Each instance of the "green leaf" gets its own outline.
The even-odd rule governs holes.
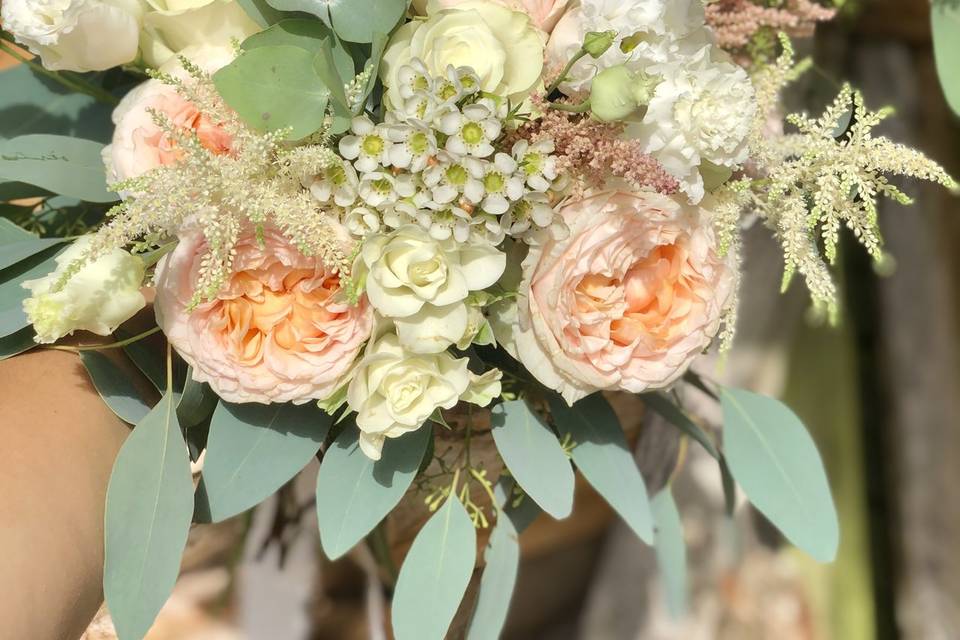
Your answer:
[[[39,239],[38,237],[9,220],[0,218],[0,246]]]
[[[313,404],[232,404],[221,401],[212,418],[201,482],[197,495],[198,516],[219,522],[251,508],[272,494],[302,470],[316,454],[330,428],[330,418]]]
[[[677,619],[686,612],[687,602],[686,550],[680,516],[670,490],[669,485],[652,499],[651,504],[656,527],[654,546],[658,564],[665,588],[667,605],[670,612]]]
[[[519,566],[520,552],[517,530],[508,514],[501,513],[492,532],[484,555],[485,565],[481,578],[476,606],[472,616],[466,638],[470,640],[496,640],[500,637],[505,624],[516,581]]]
[[[88,140],[55,135],[35,134],[22,136],[8,140],[0,140],[0,179],[23,182],[37,186],[59,194],[91,202],[111,202],[117,200],[117,196],[107,190],[105,169],[101,156],[102,144]]]
[[[0,202],[8,202],[14,200],[48,196],[53,194],[48,191],[39,187],[20,182],[4,182],[0,184]]]
[[[183,429],[189,429],[198,425],[208,419],[215,410],[219,399],[208,384],[195,381],[192,377],[192,369],[188,369],[183,391],[177,406],[177,417]]]
[[[720,460],[720,454],[711,438],[678,407],[666,397],[658,393],[648,393],[640,395],[645,405],[659,414],[666,420],[675,426],[682,432],[696,441],[715,459]]]
[[[376,34],[389,34],[396,26],[405,13],[407,6],[406,0],[352,0],[348,2],[339,2],[329,3],[330,18],[334,29],[341,38],[349,42],[362,43],[368,43],[373,42]]]
[[[418,534],[400,570],[391,610],[394,634],[397,640],[443,640],[460,604],[473,572],[476,558],[476,532],[468,514],[455,495],[451,495],[440,509],[431,517]]]
[[[742,390],[725,388],[721,390],[724,421],[724,448],[731,473],[755,507],[780,529],[789,540],[819,561],[828,562],[834,560],[839,542],[838,520],[823,465],[814,442],[796,415],[786,406],[774,399]]]
[[[259,47],[245,52],[228,65],[215,73],[213,77],[216,88],[225,101],[253,128],[263,131],[271,131],[291,127],[290,139],[300,139],[316,131],[322,124],[330,92],[313,70],[313,54],[297,46],[283,45]]]
[[[355,115],[358,115],[363,109],[363,103],[372,93],[376,85],[379,73],[379,69],[389,37],[386,33],[377,32],[374,33],[371,45],[371,55],[365,66],[370,66],[370,75],[364,88],[363,99],[357,107]]]
[[[0,361],[20,354],[36,346],[34,339],[35,334],[32,327],[26,327],[8,336],[0,338]]]
[[[960,49],[960,3],[949,0],[934,0],[931,10],[932,33],[937,72],[947,101],[954,113],[960,116]]]
[[[111,410],[122,420],[130,424],[138,424],[150,411],[150,406],[144,401],[126,373],[118,368],[116,364],[106,355],[97,351],[80,351],[80,359],[99,394]]]
[[[647,491],[638,467],[628,447],[622,428],[616,415],[602,394],[595,393],[577,402],[570,408],[560,396],[550,395],[550,404],[555,424],[561,436],[568,436],[575,444],[572,453],[573,461],[586,479],[623,519],[638,537],[649,544],[653,543],[653,523]]]
[[[321,543],[328,558],[335,559],[341,557],[367,535],[398,503],[413,482],[432,437],[432,428],[428,423],[416,431],[398,438],[386,440],[381,460],[374,462],[359,449],[356,427],[349,424],[324,454],[317,480],[317,512]]]
[[[332,30],[321,21],[304,19],[285,19],[266,30],[248,37],[242,44],[243,50],[247,51],[257,48],[271,46],[295,46],[310,52],[315,56],[325,50],[331,51],[334,62],[333,66],[339,75],[341,85],[355,77],[354,63],[351,55],[336,39]]]
[[[106,142],[112,138],[114,128],[111,120],[112,106],[97,102],[93,97],[70,90],[53,80],[35,72],[26,65],[21,64],[0,72],[0,127],[0,138],[10,138],[31,133],[59,134]],[[0,200],[9,199],[2,196],[4,188],[0,187]]]
[[[262,28],[266,28],[285,19],[289,14],[277,10],[273,7],[265,0],[237,0],[238,3],[248,16]]]
[[[523,400],[506,401],[492,409],[492,433],[498,450],[506,465],[520,486],[538,505],[555,518],[560,519],[566,518],[573,511],[574,475],[570,462],[555,436]]]
[[[157,405],[134,429],[122,447],[114,465],[107,493],[105,527],[104,593],[119,637],[129,640],[143,638],[174,586],[188,535],[193,509],[193,486],[187,452],[176,418],[173,394],[168,391]]]
[[[30,291],[22,287],[22,283],[28,280],[41,278],[51,273],[56,268],[55,257],[60,248],[54,247],[43,251],[12,266],[0,272],[0,338],[7,336],[20,330],[29,325],[27,317],[22,308],[23,301],[30,296]]]
[[[34,238],[29,240],[0,245],[0,270],[4,269],[45,250],[51,247],[64,243],[65,239],[55,238],[44,239],[38,238]]]

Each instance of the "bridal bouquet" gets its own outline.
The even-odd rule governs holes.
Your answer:
[[[518,534],[541,510],[560,520],[572,511],[576,469],[645,542],[656,545],[676,601],[683,598],[683,536],[669,487],[650,496],[609,401],[610,393],[636,394],[714,456],[731,509],[736,485],[790,540],[822,562],[833,559],[840,535],[828,485],[815,445],[793,413],[774,399],[718,385],[690,372],[691,363],[713,345],[730,348],[736,321],[741,230],[752,223],[764,225],[783,247],[785,288],[795,274],[804,277],[816,309],[835,316],[837,294],[830,270],[844,226],[879,260],[883,255],[875,205],[880,196],[908,200],[887,177],[899,174],[956,186],[946,172],[919,153],[870,132],[888,113],[869,111],[860,94],[846,85],[820,118],[783,114],[779,94],[809,63],[795,61],[788,33],[800,37],[834,12],[808,0],[780,3],[684,0],[442,0],[350,0],[186,0],[174,6],[152,0],[2,0],[3,49],[25,63],[0,75],[5,100],[26,99],[18,88],[62,83],[79,101],[115,103],[107,146],[86,138],[36,132],[0,140],[0,189],[11,224],[0,226],[3,357],[83,331],[116,336],[111,344],[73,346],[108,405],[134,428],[116,460],[107,497],[105,595],[121,639],[142,638],[171,590],[191,523],[223,520],[255,506],[319,457],[316,506],[322,547],[333,559],[369,538],[383,542],[382,522],[406,493],[418,493],[433,514],[418,533],[393,584],[392,626],[397,639],[442,639],[462,606],[470,638],[497,638],[506,616],[518,565]],[[672,389],[691,383],[723,406],[722,432],[687,416]],[[151,407],[99,351],[122,347],[163,396]],[[146,305],[151,296],[157,326],[135,336],[123,325]],[[486,437],[496,443],[497,465],[479,464],[470,449]],[[461,602],[477,565],[483,565],[476,598]],[[166,357],[144,347],[157,332],[166,339]],[[460,444],[452,454],[435,445],[438,433]],[[57,106],[41,98],[32,108],[38,113]]]

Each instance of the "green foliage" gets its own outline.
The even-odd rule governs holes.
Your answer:
[[[432,438],[432,428],[429,423],[412,433],[386,441],[381,460],[374,462],[359,449],[356,427],[348,422],[342,433],[324,454],[317,480],[317,512],[321,541],[324,551],[329,558],[337,560],[374,529],[379,522],[397,505],[415,478]]]
[[[946,0],[934,0],[931,9],[931,18],[934,50],[938,75],[947,101],[955,113],[960,116],[960,62],[960,3]]]
[[[394,634],[397,640],[443,640],[460,604],[473,572],[476,556],[476,533],[469,516],[453,490],[443,506],[431,517],[418,534],[401,568],[392,603],[392,619]]]
[[[514,524],[506,513],[500,512],[497,522],[492,532],[484,554],[485,565],[480,583],[476,605],[465,640],[497,640],[502,633],[516,581],[519,566],[520,554],[518,534]]]
[[[4,360],[24,352],[36,346],[34,339],[35,333],[32,327],[26,327],[18,331],[9,335],[0,338],[0,361]]]
[[[720,459],[720,454],[711,438],[685,413],[665,396],[659,393],[648,393],[641,396],[646,407],[650,408],[676,427],[683,433],[697,442],[715,459]]]
[[[197,492],[197,519],[219,522],[251,508],[269,496],[300,472],[317,453],[330,428],[331,418],[311,403],[302,405],[284,404],[233,404],[221,401],[212,418],[201,482]]]
[[[192,373],[188,370],[181,395],[176,409],[178,419],[182,428],[186,430],[199,425],[209,419],[217,407],[219,399],[208,384],[197,382],[192,379]]]
[[[373,41],[376,33],[390,33],[406,12],[407,4],[406,0],[351,0],[347,2],[330,2],[326,0],[267,0],[272,7],[284,11],[297,11],[309,13],[319,18],[328,26],[334,29],[339,37],[345,41],[357,43],[369,43]]]
[[[238,3],[248,16],[262,28],[266,28],[284,19],[290,15],[274,8],[265,0],[237,0]]]
[[[681,520],[669,486],[654,497],[651,503],[656,529],[654,540],[655,551],[666,594],[666,601],[671,614],[677,619],[685,614],[687,603],[686,550]]]
[[[552,395],[550,399],[551,413],[560,436],[566,440],[573,442],[572,459],[585,478],[622,518],[639,538],[649,544],[653,542],[653,522],[646,487],[633,456],[629,449],[621,426],[615,413],[601,393],[595,393],[577,402],[571,408],[558,396]]]
[[[14,265],[47,249],[64,243],[64,239],[54,238],[41,239],[28,233],[24,239],[8,243],[0,243],[0,271]],[[0,225],[12,223],[0,218]]]
[[[724,420],[724,447],[731,473],[755,507],[762,513],[794,544],[822,563],[834,560],[839,542],[838,519],[823,465],[815,444],[798,418],[789,408],[774,399],[742,390],[725,388],[720,391]]]
[[[574,475],[570,462],[556,437],[538,415],[534,413],[524,400],[506,401],[492,409],[492,432],[497,448],[507,467],[520,486],[541,508],[555,518],[560,519],[566,518],[572,512],[574,489]]]
[[[291,139],[301,139],[316,131],[322,126],[330,92],[313,69],[313,55],[307,50],[291,45],[257,47],[243,53],[213,76],[215,86],[226,103],[235,110],[248,125],[259,131],[277,131],[289,128]]]
[[[128,375],[123,371],[106,355],[98,351],[80,351],[80,359],[100,396],[108,406],[120,419],[129,424],[137,424],[146,417],[150,411],[150,407],[142,398]]]
[[[128,640],[143,638],[174,587],[188,534],[193,510],[193,487],[187,451],[176,417],[174,394],[169,389],[160,402],[135,428],[122,447],[115,462],[107,493],[105,527],[104,593],[119,637]]]
[[[248,38],[242,43],[242,50],[249,51],[260,47],[289,45],[303,49],[316,56],[325,51],[331,52],[334,62],[334,66],[339,75],[341,85],[355,76],[353,59],[343,45],[338,41],[330,28],[318,20],[300,19],[285,19],[271,27]],[[337,89],[328,84],[333,91]]]
[[[93,141],[48,134],[33,134],[0,141],[0,179],[27,183],[53,192],[91,202],[109,202],[117,200],[117,196],[107,190],[105,170],[101,155],[103,145]]]

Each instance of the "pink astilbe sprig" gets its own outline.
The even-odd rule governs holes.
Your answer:
[[[511,136],[535,142],[548,138],[554,142],[558,171],[573,178],[572,194],[578,196],[592,188],[603,188],[611,175],[629,182],[636,189],[649,189],[668,195],[675,193],[679,187],[677,180],[669,174],[659,162],[643,151],[642,141],[623,138],[624,125],[598,122],[587,115],[562,111],[550,107],[540,94],[532,96],[532,102],[543,116],[523,124]]]
[[[718,45],[729,50],[741,49],[749,44],[752,37],[763,29],[769,29],[774,32],[782,31],[796,37],[808,37],[812,35],[817,23],[831,20],[836,14],[836,10],[821,5],[811,0],[787,0],[781,7],[770,7],[759,4],[753,0],[718,0],[706,6],[706,22],[713,27]]]

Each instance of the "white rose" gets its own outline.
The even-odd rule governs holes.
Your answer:
[[[118,248],[87,264],[69,279],[65,287],[57,292],[51,292],[52,288],[72,262],[81,257],[91,242],[91,236],[83,236],[56,258],[57,267],[52,273],[42,278],[25,282],[21,285],[32,292],[32,296],[23,302],[23,308],[36,332],[36,342],[51,343],[78,330],[89,331],[98,335],[109,335],[121,324],[145,307],[145,299],[140,290],[145,273],[144,264],[140,258]]]
[[[6,30],[19,42],[41,58],[43,66],[49,69],[83,72],[101,70],[132,62],[137,56],[144,7],[140,0],[4,0],[0,6],[0,17]]]
[[[469,0],[449,9],[433,13],[424,21],[414,20],[400,27],[393,36],[383,58],[381,74],[392,105],[401,105],[398,75],[400,68],[415,58],[422,60],[431,74],[443,77],[448,66],[472,68],[479,77],[482,90],[492,94],[516,99],[525,97],[540,81],[543,68],[544,36],[533,24],[529,16],[487,0]]]
[[[496,283],[505,268],[506,256],[490,244],[479,242],[460,243],[451,237],[441,240],[433,238],[420,225],[403,225],[389,234],[373,236],[365,241],[354,268],[357,275],[365,281],[368,300],[380,314],[393,320],[402,343],[410,350],[420,353],[437,353],[460,341],[469,328],[469,312],[466,299],[470,292],[482,290]]]
[[[456,359],[448,353],[428,354],[412,354],[401,346],[399,339],[395,334],[387,334],[368,346],[348,387],[347,398],[349,407],[357,413],[356,421],[360,431],[360,447],[367,456],[375,460],[380,459],[385,438],[396,438],[420,428],[437,409],[449,409],[455,406],[470,387],[472,377],[467,367],[467,358]]]
[[[145,17],[142,47],[144,59],[150,66],[159,67],[188,47],[199,45],[232,49],[234,40],[241,42],[261,29],[235,0],[148,0],[150,8]]]

